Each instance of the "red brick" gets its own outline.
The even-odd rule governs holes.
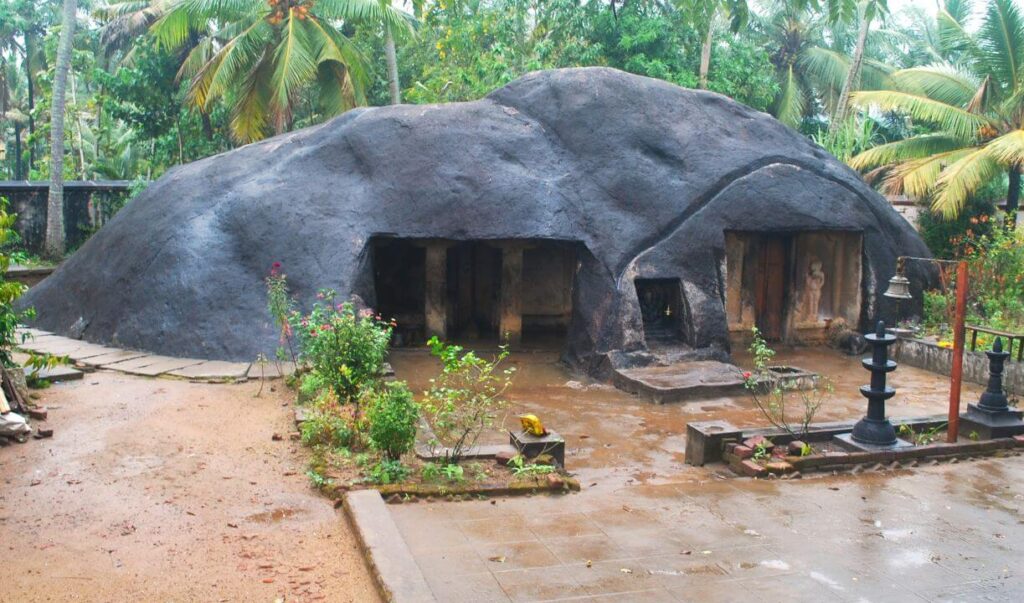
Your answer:
[[[748,477],[760,477],[768,474],[765,468],[753,461],[748,459],[741,462],[739,466],[740,473]]]
[[[750,458],[753,454],[753,449],[747,446],[743,445],[738,445],[733,449],[732,453],[740,459],[746,459]]]
[[[792,472],[794,469],[793,465],[785,461],[774,461],[766,464],[765,469],[771,473],[782,474]]]
[[[747,439],[742,444],[752,449],[761,446],[768,451],[774,448],[774,444],[764,436],[758,435]]]

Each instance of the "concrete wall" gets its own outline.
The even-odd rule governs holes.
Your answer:
[[[941,348],[933,343],[915,339],[901,338],[893,348],[893,357],[897,362],[948,376],[951,372],[953,353],[951,349]],[[966,351],[964,355],[963,378],[967,381],[983,385],[987,384],[989,376],[989,360],[983,352],[974,352]],[[1024,394],[1024,363],[1008,360],[1006,363],[1003,377],[1004,389],[1009,393],[1020,395]],[[1016,357],[1016,345],[1013,356]]]
[[[126,181],[74,181],[65,183],[64,198],[64,224],[67,249],[76,249],[101,225],[112,216],[113,211],[106,201],[129,194],[130,183]],[[45,236],[49,182],[0,181],[0,196],[8,198],[9,204],[8,211],[17,214],[15,228],[22,240],[21,247],[34,254],[42,253]]]

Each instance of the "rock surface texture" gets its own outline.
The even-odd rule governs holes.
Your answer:
[[[37,327],[65,335],[78,323],[86,340],[170,355],[223,360],[250,360],[277,347],[277,337],[267,315],[263,280],[273,262],[280,261],[301,304],[310,304],[318,288],[330,287],[375,303],[370,241],[374,235],[448,239],[542,239],[578,242],[581,247],[565,358],[593,370],[609,357],[644,351],[642,324],[634,283],[635,278],[680,278],[687,308],[688,344],[722,354],[729,349],[723,286],[725,231],[792,232],[803,230],[844,230],[864,233],[861,325],[892,311],[880,294],[895,268],[897,254],[928,256],[927,248],[906,221],[852,171],[809,140],[770,117],[721,96],[604,68],[537,71],[475,102],[427,106],[400,106],[353,110],[325,124],[286,134],[170,170],[133,201],[51,276],[30,291],[23,303],[37,307]]]

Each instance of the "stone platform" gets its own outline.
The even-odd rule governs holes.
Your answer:
[[[678,363],[660,366],[624,369],[615,369],[612,379],[615,386],[625,391],[646,397],[658,404],[736,395],[745,392],[744,381],[741,370],[734,365],[717,361],[705,360]]]

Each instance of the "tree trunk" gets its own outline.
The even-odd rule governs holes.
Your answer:
[[[708,24],[708,29],[702,47],[701,57],[699,69],[699,88],[707,90],[708,84],[708,76],[710,65],[714,34],[714,14],[712,14]]]
[[[861,21],[854,53],[844,84],[829,127],[829,134],[835,134],[846,119],[848,114],[849,102],[853,89],[859,85],[860,76],[867,36],[869,32],[871,21],[867,16],[862,4],[860,12]]]
[[[24,64],[26,72],[27,84],[28,116],[28,137],[26,142],[29,152],[28,173],[34,168],[35,160],[35,142],[34,138],[35,128],[34,118],[33,114],[34,110],[34,89],[33,76],[31,64],[31,57],[34,50],[34,46],[32,37],[29,33],[25,33],[25,59]]]
[[[1006,212],[1006,227],[1011,230],[1015,229],[1019,205],[1021,182],[1021,173],[1019,165],[1013,165],[1009,171],[1009,185],[1007,195],[1005,208]]]
[[[76,0],[64,0],[63,7],[62,26],[56,60],[51,109],[51,138],[50,183],[47,211],[47,224],[44,248],[44,253],[49,259],[57,261],[63,257],[65,249],[65,237],[63,219],[63,175],[65,95],[67,83],[75,24]]]
[[[391,104],[395,105],[401,103],[400,87],[395,44],[393,36],[390,27],[385,26],[386,42],[385,46],[389,85],[391,100]]]
[[[81,113],[78,109],[78,103],[76,85],[76,79],[73,73],[70,74],[71,94],[72,104],[75,115],[75,123],[77,131],[76,135],[77,141],[80,173],[80,177],[83,181],[87,179],[86,168],[86,162],[84,154],[84,141],[82,133],[83,127],[81,119]]]
[[[15,151],[14,180],[20,180],[25,179],[23,172],[21,141],[21,130],[22,128],[20,124],[15,123],[14,127],[15,139]]]

